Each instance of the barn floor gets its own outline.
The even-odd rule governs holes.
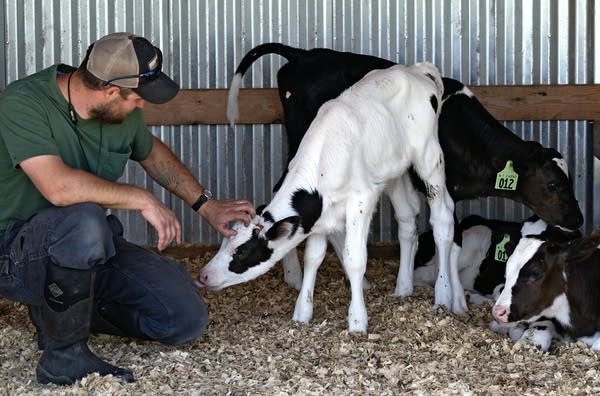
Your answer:
[[[468,314],[457,316],[433,305],[433,291],[427,288],[418,288],[412,298],[393,297],[397,262],[388,260],[370,260],[367,275],[375,286],[365,294],[369,320],[369,334],[363,335],[349,334],[345,327],[350,294],[337,259],[330,253],[320,270],[316,285],[314,317],[310,324],[299,324],[291,320],[297,292],[284,283],[280,265],[254,281],[224,290],[217,294],[203,291],[211,317],[206,334],[192,344],[177,348],[166,347],[155,343],[103,335],[90,337],[90,346],[101,356],[113,363],[133,370],[137,381],[131,384],[122,384],[112,377],[102,378],[92,375],[70,387],[40,386],[35,380],[35,365],[41,353],[37,350],[34,331],[28,319],[26,307],[0,299],[0,337],[1,349],[0,394],[33,395],[52,394],[75,395],[101,394],[122,395],[190,394],[331,395],[464,394],[600,394],[599,355],[583,344],[554,343],[549,353],[542,353],[530,345],[518,344],[488,329],[491,303],[470,307]],[[215,250],[187,246],[180,250],[172,248],[168,253],[182,261],[194,276]]]

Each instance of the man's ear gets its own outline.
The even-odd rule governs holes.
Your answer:
[[[111,99],[117,96],[118,95],[120,95],[120,88],[114,85],[109,85],[102,90],[103,93],[106,97]]]
[[[291,216],[284,219],[278,221],[274,223],[272,227],[267,231],[265,235],[268,240],[277,240],[283,238],[291,238],[296,232],[301,222],[301,216]]]

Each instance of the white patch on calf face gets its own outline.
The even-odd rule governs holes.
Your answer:
[[[563,327],[571,327],[570,314],[570,306],[566,294],[562,293],[556,297],[550,307],[543,309],[540,313],[533,316],[524,320],[529,323],[536,322],[539,318],[544,317],[555,319],[559,321]]]
[[[553,158],[553,160],[558,167],[564,172],[568,179],[569,175],[568,168],[566,162],[563,158]]]
[[[509,258],[506,265],[506,279],[505,286],[495,305],[497,307],[503,307],[508,310],[510,308],[512,300],[512,287],[516,284],[520,271],[525,265],[535,254],[544,241],[534,238],[523,237],[520,240],[514,251]]]

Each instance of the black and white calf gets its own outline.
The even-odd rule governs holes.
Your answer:
[[[444,153],[448,190],[454,201],[491,196],[505,197],[525,204],[547,223],[571,229],[579,228],[583,222],[583,217],[573,191],[566,163],[560,153],[551,148],[545,148],[535,141],[524,141],[496,120],[483,106],[465,84],[453,79],[443,78],[444,91],[438,126],[439,139]],[[265,43],[255,47],[246,54],[238,66],[231,83],[227,112],[228,118],[233,125],[239,114],[237,99],[243,76],[255,60],[266,54],[277,54],[289,60],[277,73],[278,89],[284,112],[284,120],[288,145],[288,162],[293,158],[306,131],[323,103],[336,97],[371,70],[388,68],[396,63],[378,57],[320,48],[305,50],[277,43]],[[498,174],[505,169],[510,160],[517,177],[514,186],[509,186],[511,179],[502,179]]]
[[[307,322],[312,318],[314,285],[317,270],[325,255],[328,235],[345,232],[342,254],[342,262],[351,287],[351,299],[348,316],[348,329],[353,332],[366,332],[368,319],[364,301],[362,284],[367,262],[367,235],[372,214],[381,193],[386,189],[396,207],[404,205],[406,192],[411,184],[406,173],[411,165],[428,186],[427,195],[431,211],[430,220],[441,259],[440,269],[447,277],[453,230],[453,203],[446,189],[443,156],[437,137],[437,118],[443,87],[438,70],[431,64],[421,63],[409,67],[400,65],[372,72],[336,98],[323,105],[302,140],[280,188],[260,215],[256,216],[248,227],[236,224],[237,236],[224,239],[218,253],[199,273],[199,284],[215,290],[250,280],[269,270],[281,258],[306,238],[305,270],[293,317],[296,321]]]
[[[600,277],[600,228],[590,234],[565,243],[557,243],[536,235],[527,235],[528,231],[524,229],[524,234],[507,263],[506,274],[506,284],[492,310],[493,317],[500,325],[513,327],[523,322],[528,324],[543,320],[550,321],[552,325],[546,328],[550,335],[560,338],[583,341],[596,350],[600,350]]]
[[[438,127],[439,140],[444,153],[447,189],[454,201],[490,196],[505,197],[525,204],[548,223],[574,229],[582,225],[583,217],[573,193],[571,182],[564,159],[556,150],[542,147],[539,143],[524,141],[493,118],[473,95],[471,91],[459,81],[443,77],[444,92]],[[243,75],[255,60],[266,54],[277,54],[289,60],[277,73],[279,95],[284,111],[284,120],[288,145],[288,162],[294,157],[304,134],[323,103],[337,96],[371,70],[389,68],[394,62],[376,57],[320,48],[304,50],[277,43],[266,43],[255,47],[246,54],[240,63],[231,84],[227,114],[233,125],[238,115],[237,98]],[[395,294],[401,296],[413,294],[413,262],[418,235],[414,219],[409,214],[396,212],[401,258]],[[296,254],[289,254],[284,261],[286,281],[297,287],[301,274]],[[442,303],[456,312],[464,312],[465,308],[459,297],[453,301],[447,300]],[[513,166],[512,177],[505,177],[504,169]],[[460,232],[454,232],[460,245]],[[282,177],[275,187],[281,183]]]
[[[521,237],[521,228],[524,223],[488,219],[475,215],[470,215],[462,220],[454,232],[462,232],[462,245],[458,259],[458,268],[460,281],[471,302],[476,304],[494,298],[495,293],[504,283],[506,262]],[[428,231],[419,235],[418,249],[416,255],[414,276],[415,284],[433,285],[437,277],[437,268],[435,256],[435,249],[432,232]]]
[[[579,230],[569,230],[554,226],[550,226],[536,215],[532,216],[524,222],[515,222],[487,219],[477,215],[470,215],[462,220],[457,228],[462,234],[462,246],[458,260],[458,266],[460,282],[473,303],[478,303],[491,299],[497,299],[505,283],[506,264],[522,236],[522,232],[556,242],[566,242],[581,236]],[[434,284],[437,274],[437,267],[435,263],[435,248],[431,231],[419,235],[419,245],[415,260],[415,282],[430,285]]]

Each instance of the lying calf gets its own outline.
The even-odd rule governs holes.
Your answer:
[[[507,263],[505,287],[492,310],[493,317],[503,327],[514,327],[523,322],[529,324],[542,320],[550,320],[553,326],[548,328],[545,345],[549,346],[548,337],[571,340],[581,340],[596,350],[600,350],[600,263],[600,228],[590,234],[567,243],[548,241],[535,235],[524,234]]]
[[[476,215],[470,215],[462,220],[454,232],[462,232],[462,246],[458,259],[458,268],[460,281],[471,302],[477,304],[494,298],[494,293],[504,282],[504,276],[507,260],[514,249],[521,236],[521,230],[523,223],[487,219]],[[419,236],[418,248],[415,259],[414,282],[418,284],[434,285],[437,275],[437,267],[432,232],[428,231]]]
[[[461,284],[471,298],[471,302],[477,303],[498,297],[505,282],[506,263],[522,236],[522,230],[529,235],[536,235],[540,238],[557,242],[567,242],[581,236],[580,232],[549,225],[536,215],[531,216],[526,222],[513,222],[489,219],[476,215],[471,215],[464,218],[456,228],[462,235],[463,244],[458,260],[458,267]],[[419,245],[415,260],[416,269],[414,275],[415,281],[427,285],[432,285],[437,275],[437,268],[435,264],[435,247],[433,243],[431,231],[419,235]]]
[[[440,273],[448,277],[449,256],[453,237],[453,203],[446,189],[443,155],[437,137],[437,116],[443,88],[438,70],[432,64],[422,63],[408,67],[399,65],[372,72],[339,96],[323,105],[306,133],[279,189],[261,214],[256,216],[249,226],[234,225],[238,235],[224,239],[218,254],[200,271],[199,282],[206,287],[216,290],[253,279],[269,270],[287,253],[306,238],[305,270],[293,317],[296,321],[307,322],[312,318],[314,288],[316,272],[326,253],[328,236],[343,231],[345,236],[342,252],[342,262],[351,287],[351,299],[348,316],[348,329],[354,332],[366,332],[368,319],[364,303],[362,283],[367,263],[367,238],[371,217],[381,193],[386,190],[396,206],[400,207],[406,203],[405,191],[412,187],[406,171],[412,165],[426,183],[436,246],[440,255]],[[450,285],[440,285],[448,290]]]

